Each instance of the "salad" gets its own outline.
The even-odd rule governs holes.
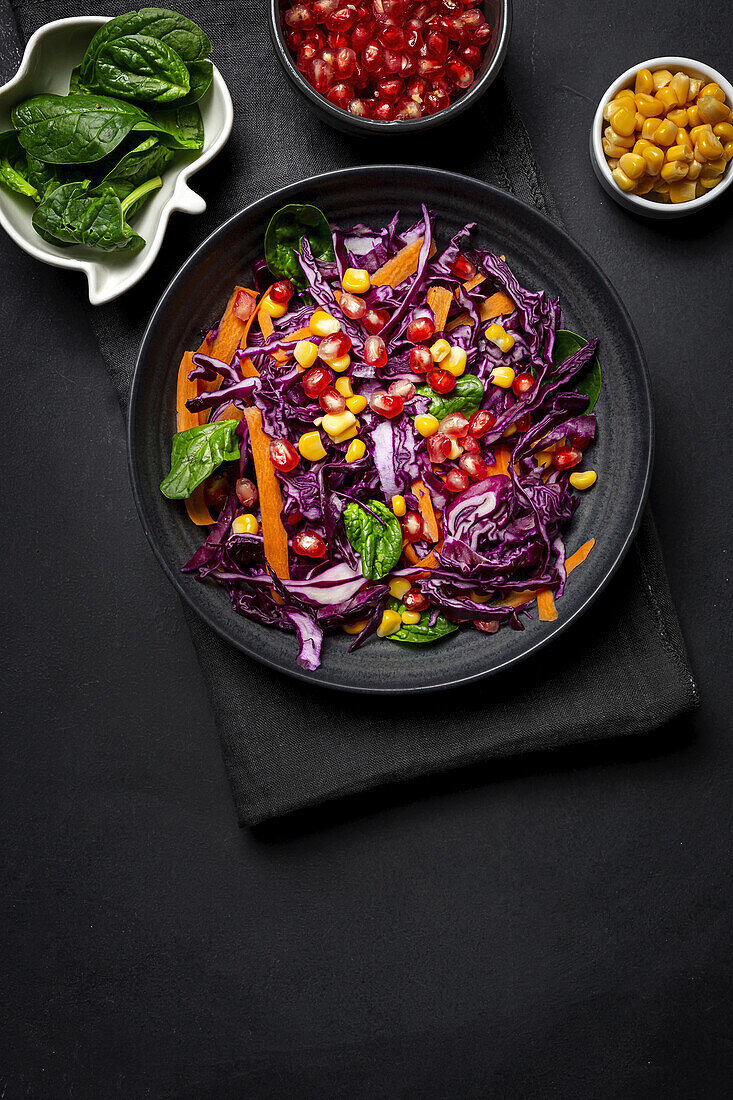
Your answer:
[[[324,635],[339,630],[353,636],[351,651],[368,641],[424,645],[466,628],[492,635],[502,628],[521,629],[528,615],[552,621],[570,574],[592,551],[593,538],[569,553],[563,536],[584,491],[597,480],[586,459],[596,431],[595,405],[602,385],[596,344],[562,328],[559,301],[521,286],[503,257],[470,245],[474,223],[440,244],[433,214],[424,207],[417,223],[401,231],[398,212],[384,228],[331,226],[317,207],[288,205],[274,214],[264,237],[264,256],[254,264],[253,289],[235,286],[220,324],[206,334],[197,351],[184,353],[177,381],[177,430],[172,443],[171,471],[160,486],[166,497],[184,501],[191,521],[210,530],[183,570],[223,586],[234,611],[260,623],[297,634],[300,664],[311,671],[319,666]]]

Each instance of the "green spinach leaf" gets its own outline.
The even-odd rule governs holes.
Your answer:
[[[12,121],[18,132],[18,139],[25,150],[38,159],[51,164],[95,163],[114,149],[137,124],[149,122],[148,116],[142,110],[131,103],[107,97],[75,93],[64,97],[51,94],[38,95],[16,106],[12,112]]]
[[[415,387],[417,393],[430,398],[429,412],[440,421],[450,413],[459,412],[469,416],[480,407],[484,397],[484,386],[479,378],[471,374],[465,374],[457,379],[456,386],[450,393],[443,395],[436,394],[428,384],[422,384]]]
[[[161,145],[157,138],[150,137],[124,155],[120,161],[107,173],[95,190],[104,187],[110,187],[121,201],[128,200],[130,195],[144,183],[154,177],[159,177],[174,157],[173,151]],[[126,209],[128,221],[132,219],[151,192],[147,191]]]
[[[434,624],[430,625],[431,611],[422,613],[419,623],[411,625],[403,623],[399,630],[388,636],[389,641],[423,644],[434,642],[458,630],[457,624],[451,623],[443,614],[439,613]],[[403,604],[390,596],[387,607],[402,614],[405,610]]]
[[[370,500],[367,506],[382,519],[383,524],[357,503],[353,501],[348,503],[343,514],[344,525],[347,537],[353,548],[360,554],[362,571],[365,577],[372,579],[379,579],[387,575],[398,562],[402,552],[402,530],[398,519],[380,501]]]
[[[97,54],[95,70],[95,87],[107,94],[127,99],[160,103],[170,103],[183,98],[189,91],[190,81],[188,68],[179,55],[167,45],[147,35],[140,34],[120,37],[107,42]]]
[[[163,111],[152,111],[133,128],[137,131],[158,133],[161,144],[171,148],[197,150],[202,150],[204,141],[204,130],[202,117],[198,105],[194,103],[189,105],[177,105],[171,109]]]
[[[39,201],[42,201],[66,179],[62,177],[62,172],[57,166],[53,166],[39,160],[28,153],[26,157],[28,172],[28,181],[35,187],[39,194]]]
[[[39,202],[41,197],[38,189],[31,179],[27,160],[24,151],[20,145],[16,131],[10,130],[0,133],[0,183],[17,193]]]
[[[213,64],[207,60],[186,63],[189,75],[189,92],[183,99],[178,101],[178,106],[182,107],[197,103],[207,92],[213,80]]]
[[[186,62],[195,62],[203,59],[211,53],[211,43],[207,35],[194,23],[179,13],[163,8],[144,8],[137,11],[126,13],[105,23],[95,34],[86,51],[81,68],[81,80],[87,84],[94,84],[96,59],[99,53],[107,43],[121,37],[139,34],[144,34],[157,40],[172,49]]]
[[[235,435],[237,420],[223,420],[197,426],[174,435],[172,445],[171,470],[160,486],[164,495],[170,499],[185,499],[222,463],[239,459],[239,445]]]
[[[307,236],[315,259],[327,261],[334,259],[331,229],[325,216],[319,208],[311,205],[289,204],[277,210],[270,221],[265,234],[264,248],[265,260],[270,271],[280,278],[289,278],[298,289],[304,289],[308,284],[301,267],[298,255],[302,239]]]
[[[79,94],[94,95],[93,90],[86,86],[81,80],[81,65],[77,65],[71,71],[68,94]]]
[[[56,244],[79,244],[107,252],[121,251],[138,252],[146,243],[125,221],[126,208],[111,188],[102,188],[99,192],[89,191],[89,181],[64,183],[54,190],[35,211],[32,219],[34,228],[46,241]],[[138,193],[134,192],[128,199],[135,201]]]
[[[588,365],[568,384],[578,392],[588,397],[588,405],[585,411],[590,413],[595,406],[600,394],[602,383],[601,366],[596,355]],[[556,332],[553,354],[553,364],[557,366],[588,343],[586,339],[568,330],[561,329]]]

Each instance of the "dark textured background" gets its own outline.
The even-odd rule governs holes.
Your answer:
[[[703,699],[698,715],[647,739],[518,760],[375,795],[259,832],[239,831],[204,688],[180,607],[144,540],[128,488],[122,417],[89,328],[80,281],[33,262],[4,239],[0,240],[3,470],[2,733],[3,998],[7,1016],[0,1041],[1,1097],[437,1097],[723,1097],[733,1070],[730,1031],[730,594],[728,584],[732,198],[721,200],[703,217],[661,226],[632,219],[601,192],[587,164],[587,131],[596,99],[619,70],[647,56],[677,50],[733,72],[729,0],[706,3],[694,14],[684,0],[669,0],[663,14],[648,0],[606,6],[519,0],[507,70],[537,154],[571,232],[605,268],[624,299],[647,350],[657,409],[657,457],[652,499],[672,586]],[[200,177],[203,192],[218,185],[212,168]]]

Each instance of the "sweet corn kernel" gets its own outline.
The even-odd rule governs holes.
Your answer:
[[[305,370],[309,369],[314,363],[317,356],[317,347],[312,341],[301,339],[295,344],[294,353],[294,357],[299,366]]]
[[[391,506],[393,514],[398,518],[402,518],[406,513],[406,505],[405,498],[400,495],[396,495],[391,498]]]
[[[467,353],[462,347],[452,347],[448,355],[441,363],[441,367],[456,377],[460,377],[466,371]],[[510,336],[513,345],[514,341]]]
[[[597,472],[590,470],[588,471],[579,471],[571,473],[569,479],[570,484],[575,488],[581,490],[589,488],[597,481]]]
[[[504,329],[502,325],[495,323],[488,326],[485,334],[487,339],[494,343],[504,352],[511,350],[515,342],[514,337]]]
[[[709,133],[713,133],[712,125],[709,123],[702,123],[691,128],[689,132],[690,133],[690,137],[693,143],[697,143],[700,134],[705,132]]]
[[[692,151],[693,147],[693,143],[686,128],[678,127],[677,138],[676,144],[683,145]]]
[[[326,456],[326,452],[321,441],[319,430],[315,430],[301,435],[298,444],[298,449],[303,457],[312,462],[318,461]]]
[[[351,411],[347,410],[338,414],[326,414],[322,419],[322,428],[332,439],[351,429],[356,423],[356,418]]]
[[[414,611],[404,611],[401,616],[402,622],[406,625],[417,625],[421,619],[421,613]]]
[[[687,125],[688,121],[688,114],[686,109],[682,108],[677,108],[668,112],[667,117],[670,121],[674,122],[678,127],[683,127]]]
[[[675,92],[671,85],[668,85],[655,92],[654,98],[659,104],[661,109],[660,113],[666,110],[674,109],[677,105],[677,97]]]
[[[619,161],[617,158],[607,158],[609,167],[613,171],[617,166],[618,168]]]
[[[713,126],[713,132],[721,141],[726,143],[732,141],[733,141],[733,125],[729,122],[721,122]]]
[[[733,157],[733,139],[732,141],[726,142],[724,146],[724,157],[726,162],[730,162]]]
[[[367,398],[362,395],[352,395],[351,397],[347,397],[346,400],[347,409],[354,414],[359,414],[367,407]]]
[[[602,147],[604,152],[608,158],[618,158],[629,151],[624,146],[617,146],[606,141],[606,139],[602,139]]]
[[[633,191],[635,184],[634,180],[630,179],[622,169],[619,162],[619,166],[612,173],[612,177],[621,190],[627,192]]]
[[[428,438],[434,435],[438,430],[439,426],[439,422],[437,418],[430,414],[416,416],[414,423],[415,428],[421,436]]]
[[[655,117],[661,115],[664,111],[664,107],[659,99],[647,94],[640,93],[635,96],[637,111],[645,117]]]
[[[658,118],[647,118],[644,122],[641,131],[641,135],[645,140],[654,141],[654,135],[662,120]]]
[[[516,424],[511,424],[503,431],[502,436],[506,438],[510,437],[517,433],[517,429]]]
[[[710,123],[714,124],[722,122],[728,121],[730,117],[730,111],[726,104],[715,97],[711,95],[701,95],[697,101],[698,110],[701,120],[705,123]]]
[[[408,578],[402,577],[393,577],[389,583],[389,589],[392,597],[400,601],[406,593],[412,586],[412,582]]]
[[[695,144],[695,159],[700,160],[716,160],[723,155],[723,146],[719,139],[711,132],[702,131],[699,136]]]
[[[244,534],[253,535],[258,533],[259,527],[256,517],[252,514],[237,515],[232,522],[232,532],[235,534]]]
[[[641,156],[644,150],[645,149],[651,147],[651,143],[646,139],[640,136],[636,141],[633,147],[632,152]]]
[[[724,156],[722,156],[716,160],[706,162],[702,167],[701,178],[705,179],[709,179],[722,174],[724,172],[727,162]]]
[[[346,354],[331,360],[328,365],[336,372],[340,373],[348,369],[351,362],[350,355]]]
[[[643,156],[633,153],[627,153],[619,159],[619,167],[631,180],[638,180],[645,174],[646,168],[646,163]]]
[[[693,160],[688,169],[688,174],[686,178],[688,180],[693,181],[697,180],[701,173],[702,167],[702,163],[693,159]]]
[[[450,354],[451,346],[447,340],[441,338],[434,342],[434,344],[429,348],[434,362],[441,363]]]
[[[645,121],[645,116],[638,111],[636,111],[635,116],[635,129],[640,131],[644,121]]]
[[[651,94],[654,89],[654,84],[652,74],[649,69],[643,68],[637,72],[635,80],[635,93]]]
[[[692,149],[685,145],[680,144],[669,147],[665,155],[666,162],[681,161],[687,164],[691,163],[693,159],[693,153]]]
[[[712,82],[702,87],[699,94],[702,96],[711,96],[724,103],[726,98],[723,90],[716,82]]]
[[[288,308],[287,303],[278,303],[273,301],[266,293],[261,300],[260,309],[274,319],[280,318],[286,314]]]
[[[635,113],[624,105],[611,115],[610,122],[613,129],[623,136],[629,136],[633,134],[635,127]]]
[[[634,135],[626,137],[616,133],[611,126],[607,126],[604,131],[604,137],[610,144],[626,148],[632,148],[635,140]]]
[[[660,69],[653,72],[652,76],[653,86],[657,90],[667,85],[671,81],[673,73],[667,69]]]
[[[345,455],[345,459],[348,464],[359,460],[364,457],[366,450],[366,444],[360,439],[353,439],[348,448]]]
[[[348,624],[342,624],[342,630],[349,635],[358,635],[366,627],[368,620],[362,620]]]
[[[709,190],[716,186],[721,182],[722,176],[719,175],[711,178],[706,178],[701,175],[701,176],[696,183],[696,188],[700,188],[704,190]],[[696,196],[698,193],[696,190]]]
[[[674,123],[665,118],[660,124],[655,132],[654,139],[655,143],[662,146],[670,146],[676,142],[678,128]]]
[[[698,108],[696,104],[693,104],[687,107],[688,121],[688,125],[692,127],[699,125],[701,121]]]
[[[651,176],[658,176],[664,163],[664,151],[657,146],[649,144],[643,151],[642,156],[645,161],[647,174]]]
[[[398,612],[391,610],[385,610],[376,632],[378,637],[384,638],[394,633],[399,630],[402,624],[401,616]]]
[[[544,469],[550,466],[553,460],[552,454],[547,452],[540,452],[535,454],[535,458],[538,464]]]
[[[515,377],[515,372],[512,367],[506,366],[494,368],[491,374],[490,381],[501,388],[507,389],[511,387]]]
[[[354,396],[351,380],[347,377],[341,377],[335,381],[334,385],[337,392],[346,398]]]
[[[696,189],[695,182],[687,179],[670,184],[669,193],[671,202],[677,204],[689,201],[695,197]]]
[[[686,178],[688,171],[688,165],[680,161],[672,161],[665,163],[661,171],[661,178],[670,184]]]
[[[370,274],[366,269],[347,268],[344,273],[342,283],[344,291],[353,294],[362,294],[369,290],[371,285]]]
[[[690,77],[679,70],[673,77],[669,86],[675,93],[678,107],[683,107],[686,103],[688,99],[690,81]]]
[[[652,190],[654,182],[654,178],[648,175],[647,175],[636,183],[635,194],[642,195],[646,194]]]
[[[688,95],[688,102],[694,101],[699,94],[703,84],[702,80],[698,78],[690,78],[690,83]]]
[[[325,336],[332,335],[340,330],[340,323],[332,316],[325,311],[319,309],[314,312],[309,321],[309,329],[314,335]]]
[[[660,178],[655,181],[653,188],[654,192],[663,196],[668,196],[670,186],[668,182],[660,177]]]

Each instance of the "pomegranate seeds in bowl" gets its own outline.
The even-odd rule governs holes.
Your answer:
[[[281,9],[282,27],[288,50],[302,77],[330,104],[356,117],[376,122],[410,121],[441,112],[473,86],[493,33],[477,0],[366,0],[359,4],[341,0],[286,0]]]

